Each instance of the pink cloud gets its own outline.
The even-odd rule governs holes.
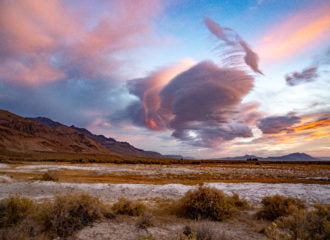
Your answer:
[[[97,15],[82,10],[79,5],[68,5],[65,1],[57,0],[41,1],[23,0],[15,1],[0,1],[0,20],[0,42],[1,62],[0,77],[13,84],[37,85],[42,83],[54,81],[68,77],[74,72],[81,78],[96,78],[108,76],[116,70],[119,66],[116,59],[116,54],[137,46],[146,42],[152,31],[152,18],[158,14],[160,9],[160,1],[145,0],[131,1],[114,1],[104,4],[105,8]]]

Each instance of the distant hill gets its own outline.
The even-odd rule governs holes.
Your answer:
[[[151,151],[145,151],[141,149],[136,148],[130,144],[126,142],[121,142],[117,141],[113,138],[108,138],[103,135],[96,135],[84,128],[79,128],[75,126],[68,127],[60,123],[44,117],[39,117],[35,118],[29,118],[29,119],[45,125],[51,127],[57,127],[61,126],[72,129],[80,134],[82,134],[93,141],[110,151],[123,156],[135,157],[148,158],[163,158],[164,156],[159,153]]]
[[[304,153],[293,153],[291,154],[280,156],[273,156],[264,158],[253,155],[248,155],[233,157],[217,158],[211,159],[214,160],[240,160],[257,159],[263,161],[319,161],[322,159],[316,158]]]

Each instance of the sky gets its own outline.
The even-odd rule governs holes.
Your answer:
[[[0,108],[25,117],[45,116],[67,125],[73,125],[86,128],[92,132],[128,142],[143,149],[204,159],[252,154],[263,157],[302,152],[318,157],[330,156],[330,0],[162,0],[0,0]]]

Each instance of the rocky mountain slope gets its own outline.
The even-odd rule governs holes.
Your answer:
[[[154,158],[160,158],[163,156],[156,152],[146,151],[136,148],[128,143],[126,142],[119,142],[112,138],[108,138],[102,135],[96,135],[90,132],[86,129],[73,126],[69,127],[44,117],[30,118],[24,118],[6,111],[0,110],[0,149],[15,152],[62,152],[91,153],[108,154],[133,157]]]

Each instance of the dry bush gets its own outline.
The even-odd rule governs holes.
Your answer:
[[[293,240],[297,239],[304,240],[325,240],[330,239],[330,206],[326,207],[317,205],[313,211],[297,210],[291,215],[283,217],[279,217],[274,223],[266,229],[266,234],[269,238],[274,240],[277,239]]]
[[[49,170],[42,175],[40,180],[45,181],[58,181],[59,179],[59,173],[56,171],[51,171]]]
[[[142,203],[137,201],[132,201],[124,198],[120,198],[115,204],[113,204],[112,210],[113,210],[115,214],[125,215],[134,216],[138,216],[142,215],[145,211],[146,210],[146,206]]]
[[[69,194],[65,195],[57,195],[53,203],[46,202],[41,208],[40,213],[40,217],[39,219],[43,222],[44,230],[49,232],[51,235],[63,237],[70,236],[74,232],[81,229],[89,224],[102,217],[103,217],[103,205],[98,198],[85,194]]]
[[[273,195],[275,196],[267,196],[262,199],[262,206],[263,204],[261,211],[258,212],[257,217],[262,218],[270,220],[274,220],[279,217],[283,216],[287,216],[300,209],[304,209],[306,207],[305,204],[302,200],[296,198],[290,197],[286,197],[278,195]]]
[[[177,215],[184,217],[197,220],[202,219],[206,219],[220,221],[231,217],[239,209],[235,206],[235,202],[233,198],[226,195],[221,191],[215,188],[200,186],[198,189],[189,191],[179,200],[177,210]]]
[[[136,227],[142,229],[147,229],[147,228],[155,226],[155,220],[154,216],[150,215],[152,214],[146,213],[142,215],[138,218],[138,219],[136,223]]]
[[[6,227],[17,224],[18,223],[26,218],[32,211],[34,207],[34,205],[33,201],[27,198],[22,197],[18,196],[11,196],[7,198],[0,201],[0,227]]]

